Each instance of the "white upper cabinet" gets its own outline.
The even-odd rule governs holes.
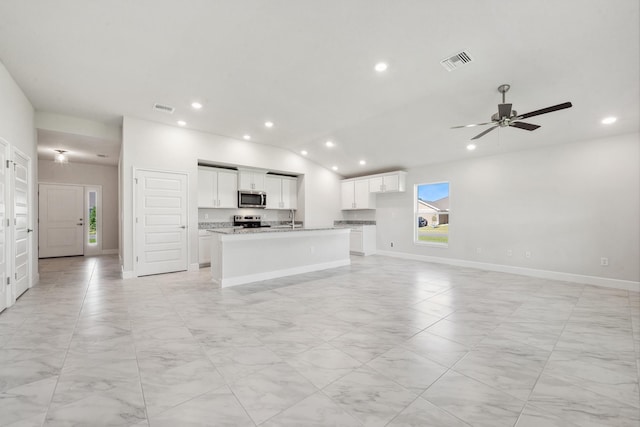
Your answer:
[[[406,172],[400,171],[385,174],[369,176],[369,191],[373,193],[388,192],[402,192],[406,191]]]
[[[354,179],[352,180],[345,180],[341,182],[341,209],[344,210],[371,209],[375,209],[375,199],[374,194],[370,193],[369,188],[369,179]]]
[[[238,198],[237,189],[237,173],[232,171],[218,171],[217,178],[218,203],[217,207],[222,208],[237,208],[237,202]]]
[[[216,176],[214,169],[206,167],[198,167],[198,207],[215,207],[215,201],[216,196],[214,190],[214,176]]]
[[[198,207],[209,208],[237,208],[237,174],[235,171],[198,166]]]
[[[265,190],[267,194],[267,209],[297,209],[297,179],[288,177],[271,175],[266,175],[265,180]]]
[[[282,197],[283,209],[297,209],[297,178],[282,177]]]
[[[265,186],[266,172],[264,171],[251,170],[243,169],[239,169],[238,190],[265,191]]]

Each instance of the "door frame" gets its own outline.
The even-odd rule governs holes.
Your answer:
[[[10,261],[10,255],[12,252],[12,241],[11,228],[9,224],[12,210],[10,195],[10,191],[11,182],[9,170],[9,165],[11,152],[10,149],[11,146],[7,140],[0,137],[0,146],[4,159],[0,165],[3,170],[3,185],[4,189],[2,195],[4,206],[4,215],[0,219],[0,226],[4,231],[4,242],[2,242],[5,253],[0,255],[4,259],[5,269],[4,274],[1,278],[0,285],[5,292],[1,293],[3,300],[0,306],[0,312],[9,307],[12,303],[12,283],[11,279],[12,275],[11,271],[12,265]]]
[[[137,244],[138,223],[136,220],[137,216],[138,192],[138,177],[140,172],[153,172],[166,173],[186,176],[186,205],[187,211],[186,218],[187,222],[186,235],[186,243],[187,265],[185,271],[189,271],[191,256],[191,242],[190,235],[191,226],[189,198],[189,188],[190,174],[186,171],[159,169],[139,168],[132,166],[132,185],[133,189],[132,194],[132,249],[133,277],[140,277],[139,273],[138,264],[135,257],[139,256]]]

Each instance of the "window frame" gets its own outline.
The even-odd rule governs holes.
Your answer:
[[[451,185],[450,181],[436,181],[434,182],[427,182],[416,184],[414,184],[413,201],[414,205],[413,224],[413,241],[414,245],[441,248],[445,249],[449,247],[451,242],[451,237],[449,228],[451,213]],[[447,223],[446,242],[429,241],[421,240],[419,232],[422,227],[419,227],[419,217],[425,217],[425,212],[419,212],[419,191],[420,187],[428,185],[440,185],[442,184],[447,184],[447,197],[449,198],[448,209],[446,209]],[[431,224],[433,218],[428,218],[426,223]]]

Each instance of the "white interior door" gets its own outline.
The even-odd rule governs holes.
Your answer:
[[[9,291],[9,274],[7,260],[9,241],[8,229],[7,198],[9,194],[8,189],[8,175],[7,173],[9,164],[7,163],[8,157],[8,144],[4,140],[0,139],[0,311],[4,310],[8,305]]]
[[[39,258],[84,255],[84,187],[75,185],[39,184]]]
[[[135,214],[136,272],[138,276],[187,270],[188,264],[187,231],[188,210],[187,201],[187,175],[183,173],[164,172],[141,170],[137,170],[135,176],[135,188],[136,210]]]
[[[15,289],[15,297],[17,298],[29,288],[31,279],[30,263],[31,257],[31,253],[30,234],[32,231],[30,224],[30,214],[31,209],[29,193],[30,183],[30,174],[31,162],[29,157],[14,149],[13,154],[13,165],[14,169],[12,182],[13,200],[14,228],[14,249],[13,266]]]

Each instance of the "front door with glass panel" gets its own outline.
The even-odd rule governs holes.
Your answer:
[[[68,185],[40,184],[39,189],[39,258],[84,255],[84,186]]]

